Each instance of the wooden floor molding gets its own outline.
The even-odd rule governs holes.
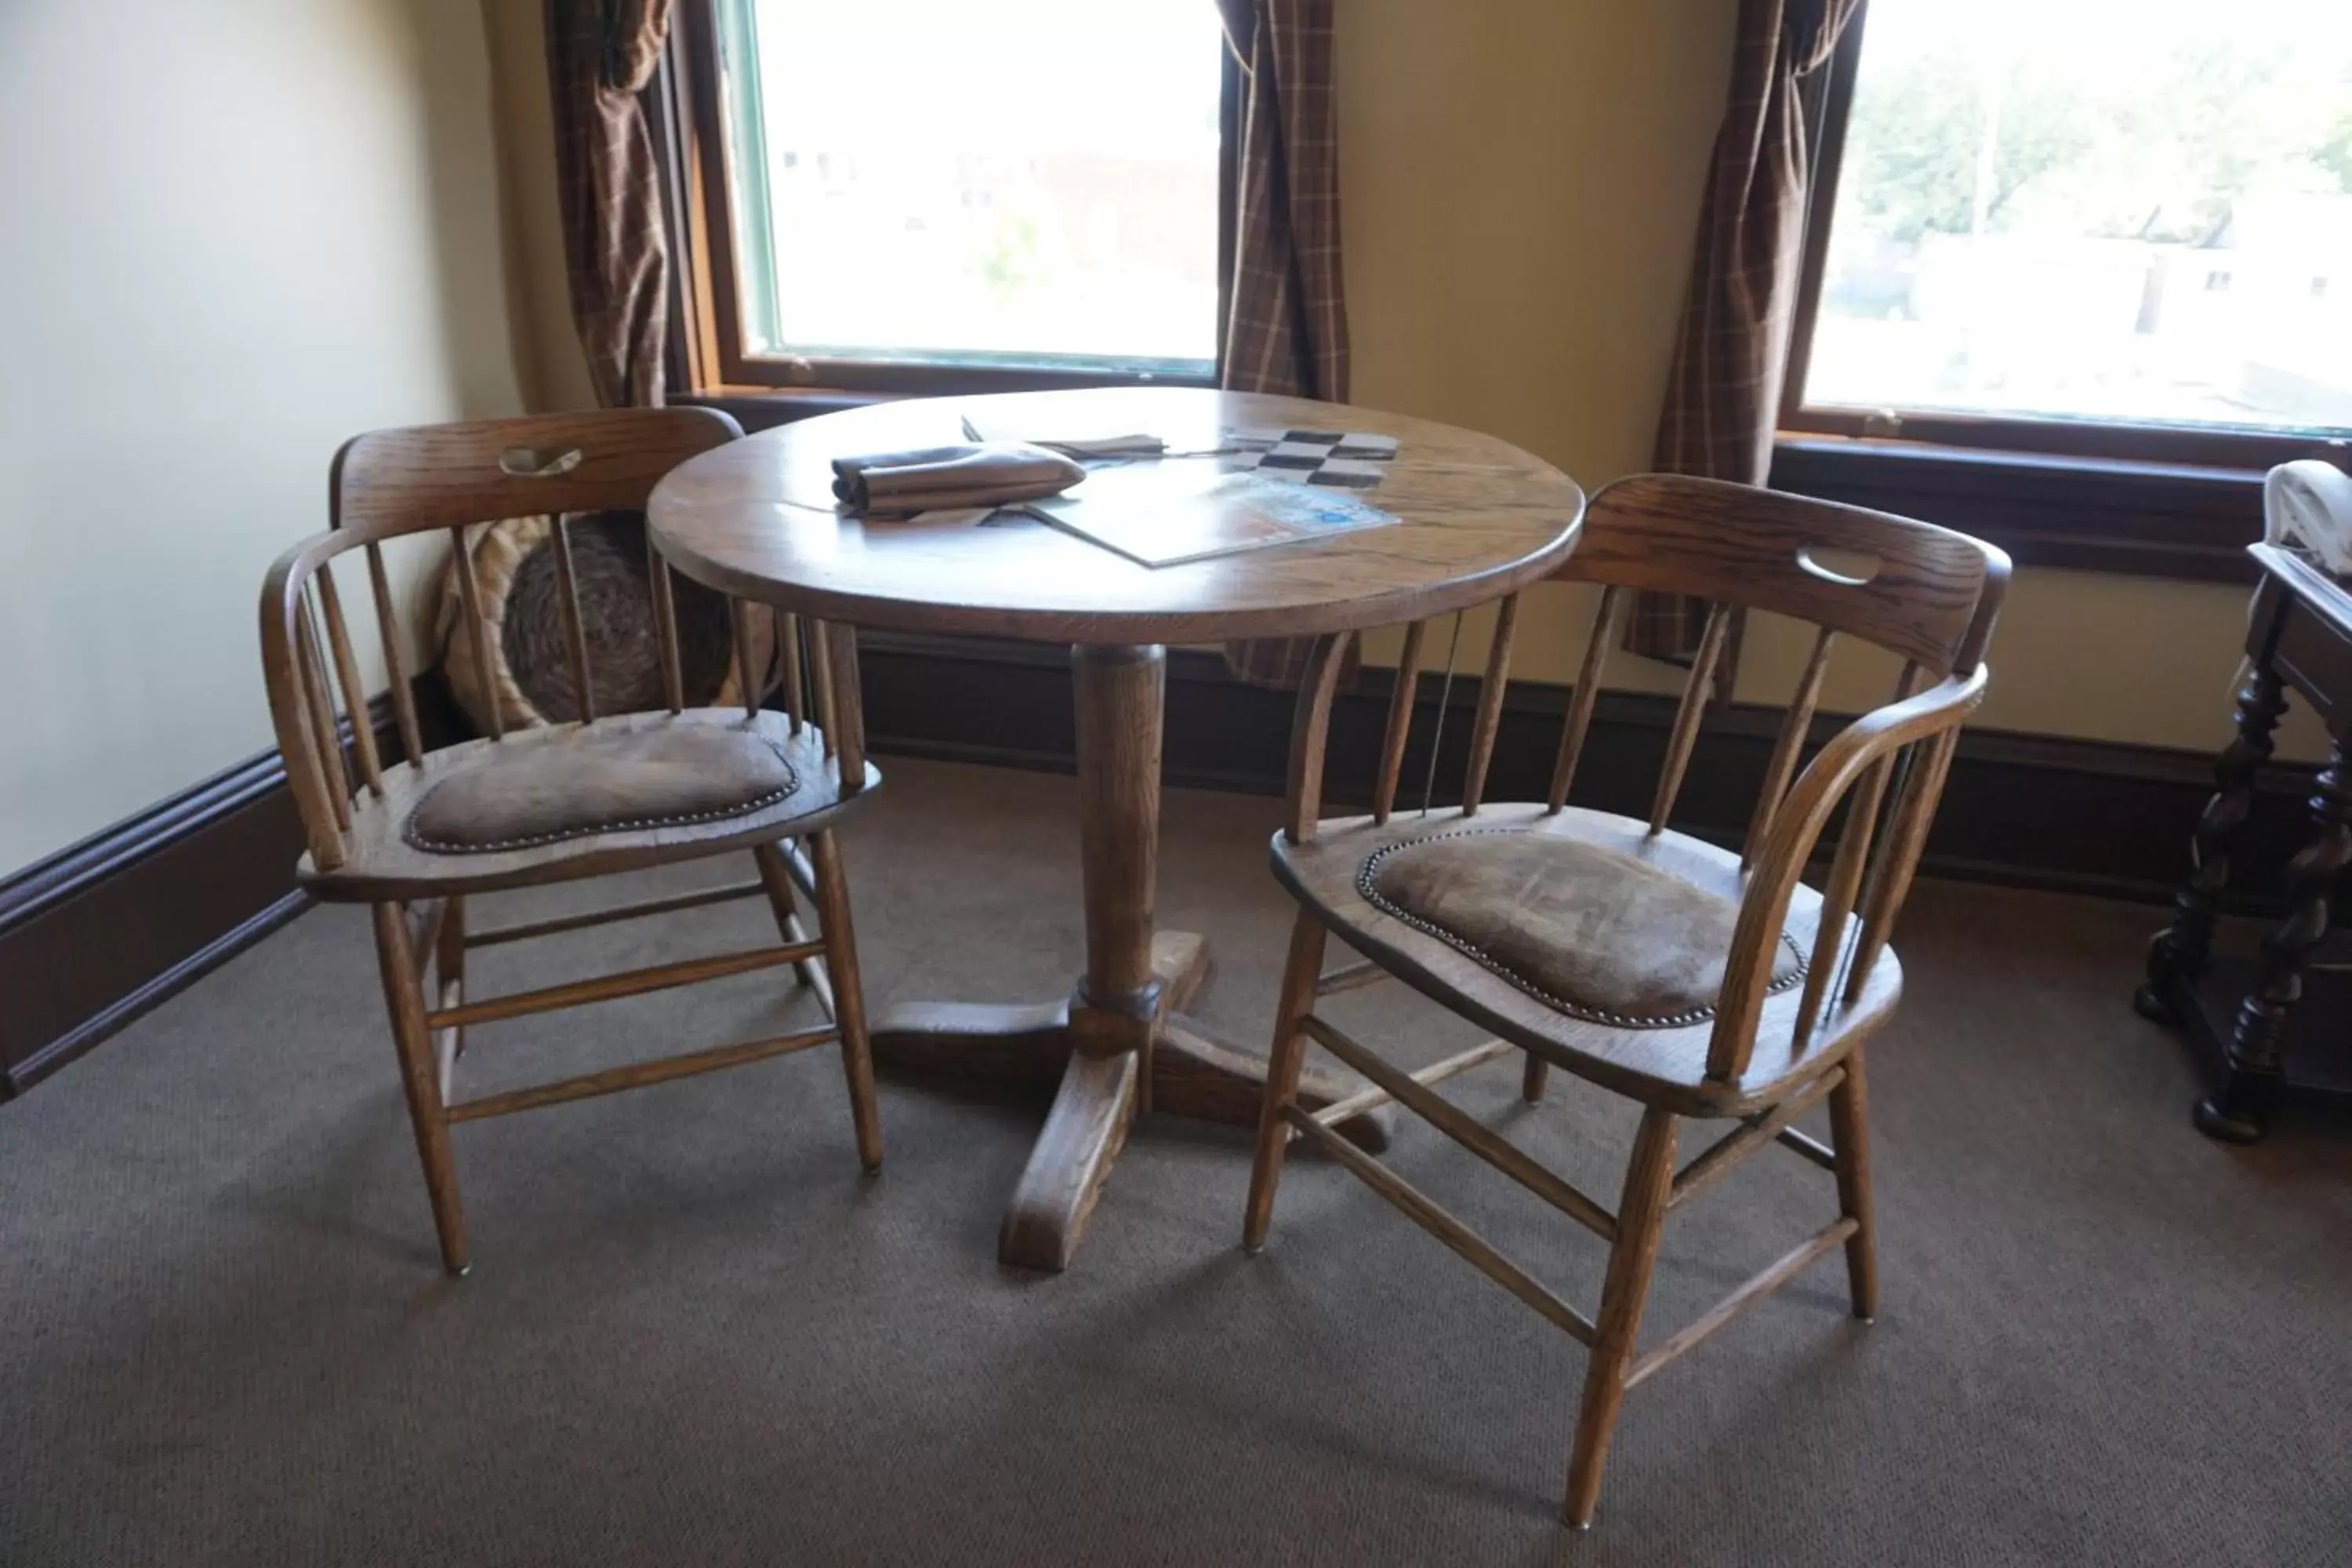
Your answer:
[[[20,1092],[308,907],[291,878],[302,838],[275,750],[247,760],[0,882],[0,1100]],[[2210,758],[2179,751],[1973,730],[1964,735],[1923,865],[1923,873],[2148,901],[2167,900],[2187,866],[2189,835],[2210,791]],[[1060,772],[1075,766],[1069,667],[1065,650],[1026,643],[864,633],[861,666],[871,752]],[[1177,648],[1169,654],[1165,775],[1171,784],[1280,795],[1285,784],[1291,699],[1234,683],[1214,654]],[[1736,841],[1776,732],[1777,710],[1734,708],[1709,722],[1692,763],[1676,826],[1722,841]],[[1673,699],[1610,691],[1599,700],[1576,803],[1641,816],[1672,719]],[[1509,688],[1488,799],[1541,798],[1566,703],[1565,687],[1522,680]],[[2243,842],[2250,883],[2236,907],[2252,912],[2276,907],[2278,871],[2299,841],[2313,770],[2282,765],[2264,772]],[[1370,668],[1334,706],[1327,794],[1337,807],[1367,800],[1391,689],[1390,672]],[[1475,672],[1455,677],[1435,794],[1441,803],[1457,792],[1477,684]],[[434,676],[417,681],[429,744],[452,734],[455,717]],[[372,714],[386,757],[398,751],[385,702]],[[1425,750],[1407,759],[1405,777],[1418,782],[1429,765]],[[1440,683],[1424,676],[1420,701],[1433,710]]]

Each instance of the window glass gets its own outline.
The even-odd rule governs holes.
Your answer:
[[[1213,0],[1001,0],[983,5],[929,0],[727,0],[721,18],[745,352],[756,355],[1207,372],[1216,354],[1223,37]]]
[[[1803,399],[1809,405],[2321,432],[2352,428],[2352,2],[2336,0],[1870,0]]]

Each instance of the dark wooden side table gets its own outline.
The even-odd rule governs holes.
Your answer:
[[[2248,547],[2263,573],[2251,614],[2247,647],[2252,670],[2237,699],[2238,734],[2217,762],[2217,787],[2194,833],[2193,868],[2176,896],[2173,922],[2150,943],[2147,981],[2135,998],[2141,1014],[2181,1027],[2210,1070],[2214,1087],[2195,1107],[2194,1124],[2211,1137],[2243,1144],[2262,1136],[2267,1110],[2289,1093],[2352,1108],[2352,973],[2306,970],[2311,952],[2328,931],[2333,885],[2352,858],[2352,591],[2295,555],[2266,543]],[[2263,939],[2256,958],[2215,956],[2210,945],[2220,901],[2231,876],[2231,847],[2252,804],[2255,773],[2269,756],[2290,688],[2312,704],[2332,737],[2330,757],[2311,798],[2314,836],[2289,865],[2287,914]]]

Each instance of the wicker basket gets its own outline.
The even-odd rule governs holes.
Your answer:
[[[480,733],[487,733],[493,698],[505,728],[521,728],[575,721],[581,710],[563,618],[551,518],[535,515],[481,525],[467,536],[493,663],[485,679],[466,631],[453,559],[443,570],[436,625],[442,670],[452,695]],[[596,711],[601,716],[666,707],[642,514],[625,510],[575,515],[569,529]],[[733,672],[728,602],[725,596],[672,573],[682,680],[688,706],[725,707],[742,700]],[[775,684],[773,617],[751,616],[753,667],[760,672],[762,697]]]

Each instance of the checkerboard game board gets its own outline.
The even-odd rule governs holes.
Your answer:
[[[1386,476],[1398,453],[1398,440],[1392,437],[1370,433],[1296,429],[1238,429],[1226,432],[1227,444],[1234,449],[1233,467],[1284,481],[1362,489],[1377,487]]]

